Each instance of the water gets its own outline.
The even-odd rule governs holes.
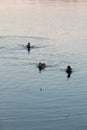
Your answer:
[[[8,0],[8,4],[3,0],[0,5],[0,68],[0,130],[78,130],[87,130],[87,65],[87,53],[86,55],[87,47],[87,34],[86,36],[87,28],[86,26],[87,22],[87,11],[86,7],[87,5],[86,1],[82,2],[78,1],[52,1],[48,0],[40,1],[29,1],[25,0],[24,3],[22,0],[18,1],[12,1]],[[47,64],[47,68],[40,73],[37,67],[39,62],[44,62]],[[67,65],[71,65],[73,72],[68,80],[67,75],[64,70],[66,69]],[[32,47],[29,53],[24,46],[30,41]]]

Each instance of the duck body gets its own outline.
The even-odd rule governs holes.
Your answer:
[[[38,66],[38,67],[40,71],[46,68],[46,64],[45,63],[41,63],[41,61]]]
[[[69,78],[70,77],[72,72],[72,68],[69,66],[67,66],[66,71],[67,75],[68,73],[67,77]]]
[[[66,73],[72,73],[72,68],[69,66],[67,66],[66,71]]]
[[[30,42],[28,42],[28,44],[26,46],[29,51],[30,48]]]

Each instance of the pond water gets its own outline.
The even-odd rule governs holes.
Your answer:
[[[87,59],[87,9],[87,4],[85,0],[84,2],[76,1],[38,0],[33,1],[27,0],[23,1],[9,0],[6,2],[5,0],[0,3],[0,130],[78,130],[87,130]],[[72,67],[73,71],[70,78],[67,77],[65,70],[68,64]],[[37,67],[39,62],[44,62],[48,66],[40,72]],[[29,41],[32,47],[28,53],[26,46]]]

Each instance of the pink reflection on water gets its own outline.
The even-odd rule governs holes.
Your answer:
[[[11,12],[24,11],[30,11],[34,10],[33,11],[37,9],[37,10],[43,8],[41,7],[45,7],[49,8],[50,6],[55,8],[60,9],[62,6],[62,10],[64,8],[70,7],[68,8],[72,8],[73,6],[77,8],[79,8],[86,9],[87,7],[87,1],[85,0],[83,0],[83,2],[79,0],[1,0],[0,3],[0,13],[9,12],[13,13]]]

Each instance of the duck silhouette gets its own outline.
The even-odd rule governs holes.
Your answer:
[[[29,51],[30,48],[30,42],[28,42],[28,44],[26,46]]]
[[[40,71],[46,68],[46,64],[44,63],[39,62],[38,67]]]
[[[27,45],[26,46],[26,47],[28,51],[29,54],[30,51],[30,46],[31,48],[30,43],[29,41]]]
[[[70,78],[72,71],[72,70],[71,66],[68,65],[66,69],[67,77]]]

